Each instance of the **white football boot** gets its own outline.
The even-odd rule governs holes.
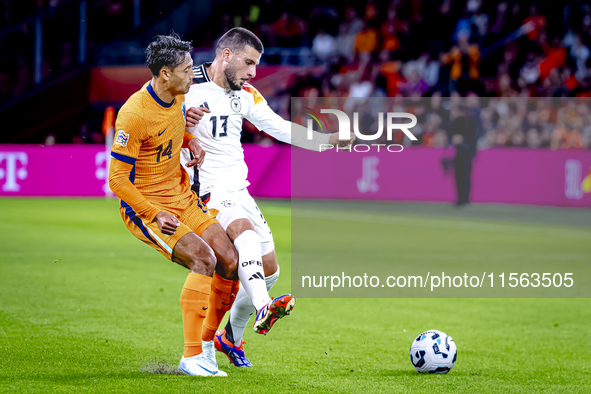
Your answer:
[[[200,376],[207,376],[226,377],[227,375],[224,371],[219,370],[215,356],[214,341],[207,341],[209,342],[202,341],[203,352],[195,356],[186,358],[182,357],[178,367],[181,372],[187,375]]]

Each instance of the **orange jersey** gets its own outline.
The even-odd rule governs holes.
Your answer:
[[[193,136],[185,132],[185,110],[184,95],[177,96],[172,103],[166,103],[157,96],[149,81],[139,91],[132,95],[119,111],[115,125],[115,134],[111,156],[111,164],[109,178],[111,190],[120,198],[123,207],[128,205],[141,217],[150,221],[162,210],[153,205],[168,205],[188,199],[194,194],[190,187],[189,174],[181,167],[180,158],[181,147],[187,147],[187,143]]]

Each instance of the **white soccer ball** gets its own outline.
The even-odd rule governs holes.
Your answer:
[[[422,333],[415,338],[412,343],[410,349],[410,359],[412,364],[419,373],[429,373],[444,374],[449,372],[456,362],[457,356],[457,349],[453,339],[442,331],[435,330],[431,330]]]

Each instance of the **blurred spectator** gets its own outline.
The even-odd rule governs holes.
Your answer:
[[[514,88],[513,83],[509,75],[510,74],[504,74],[499,77],[498,81],[497,96],[500,97],[512,97],[516,96],[516,91]]]
[[[501,36],[509,32],[506,31],[507,25],[506,21],[508,13],[508,4],[505,0],[497,4],[496,9],[496,15],[495,20],[491,28],[491,32],[497,36]]]
[[[398,26],[397,13],[395,7],[389,7],[387,13],[387,17],[386,21],[382,23],[380,30],[382,41],[381,50],[394,51],[398,50],[400,46],[400,41],[397,36],[399,28]]]
[[[532,41],[537,41],[541,33],[545,31],[546,23],[546,17],[538,14],[537,5],[531,5],[529,11],[529,16],[523,20],[523,25],[530,23],[534,29],[525,35]]]
[[[363,23],[363,27],[360,32],[356,35],[354,48],[356,53],[359,57],[359,64],[361,69],[365,70],[372,59],[373,53],[377,50],[378,42],[378,35],[376,30],[371,26],[367,20]]]
[[[349,73],[351,83],[348,97],[363,98],[370,97],[373,92],[374,86],[370,78],[368,72],[366,72],[362,75],[359,70]]]
[[[536,54],[532,52],[527,54],[527,60],[522,67],[520,71],[520,78],[528,88],[532,87],[537,83],[540,76],[540,68],[539,61]]]
[[[510,139],[507,144],[506,146],[511,147],[525,147],[527,146],[526,137],[524,133],[520,130],[515,130],[511,135]]]
[[[422,78],[426,83],[429,88],[436,86],[438,79],[440,71],[440,64],[438,60],[432,59],[429,53],[425,53],[419,57],[416,63],[420,74]]]
[[[405,82],[400,85],[400,90],[403,95],[409,97],[421,97],[429,89],[428,85],[422,77],[419,68],[419,63],[411,61],[412,62],[408,62],[404,65],[402,73],[406,80]]]
[[[472,34],[472,12],[466,10],[463,16],[457,20],[456,25],[452,38],[454,41],[458,41],[462,36],[470,39]],[[474,0],[471,0],[466,3],[466,6],[472,2]]]
[[[385,77],[386,81],[386,91],[389,97],[393,97],[397,96],[399,92],[399,85],[401,81],[398,71],[400,67],[400,61],[392,61],[390,51],[384,50],[380,52],[379,59],[380,62],[378,66],[379,68],[379,73]]]
[[[481,59],[478,45],[469,43],[469,36],[463,31],[461,31],[458,40],[457,45],[453,46],[450,51],[442,56],[442,64],[451,64],[450,78],[452,82],[457,83],[458,80],[463,79],[467,79],[478,80],[480,77],[479,64]]]
[[[339,33],[336,40],[337,50],[338,55],[344,57],[348,62],[352,62],[354,58],[354,51],[356,40],[356,35],[360,32],[364,25],[362,20],[358,18],[357,13],[354,8],[347,8],[345,21],[339,25]]]
[[[315,56],[322,61],[327,61],[336,54],[336,45],[334,37],[333,37],[325,32],[324,29],[319,29],[317,34],[312,41],[312,51]]]
[[[562,46],[560,38],[554,38],[549,45],[547,45],[543,48],[545,57],[540,64],[540,77],[542,81],[549,76],[551,70],[561,67],[565,65],[567,53],[566,52],[566,48]]]
[[[47,146],[51,146],[55,145],[56,141],[56,138],[54,134],[50,133],[48,134],[47,134],[44,140],[43,145],[47,147]]]
[[[273,34],[270,37],[272,47],[273,46],[288,47],[296,47],[304,44],[304,33],[306,30],[305,22],[299,18],[285,11],[284,11],[276,22],[272,24],[271,29]]]
[[[478,6],[475,11],[474,15],[472,17],[472,27],[474,34],[473,40],[481,46],[485,43],[487,36],[489,33],[489,28],[490,18],[488,14],[483,11],[482,6],[482,2],[478,2]]]
[[[539,148],[541,145],[541,139],[539,133],[539,132],[536,128],[532,128],[527,131],[526,138],[526,142],[528,147],[531,148]]]
[[[377,18],[378,14],[378,10],[375,3],[375,0],[368,0],[366,5],[365,7],[365,11],[364,16],[367,21],[370,22],[374,21]]]
[[[552,134],[550,149],[579,149],[583,148],[583,140],[581,135],[578,131],[576,127],[569,127],[565,124],[559,123],[556,128]]]
[[[583,80],[587,75],[587,68],[586,63],[590,56],[590,50],[583,42],[580,35],[575,35],[573,39],[572,44],[570,48],[570,56],[572,56],[574,60],[575,66],[575,75],[578,80]]]
[[[421,136],[421,144],[425,146],[436,147],[446,147],[447,143],[447,137],[445,131],[441,127],[443,120],[439,114],[435,113],[431,113],[427,115],[425,125],[423,132]]]

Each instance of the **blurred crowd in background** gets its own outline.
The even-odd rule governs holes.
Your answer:
[[[41,52],[40,65],[40,74],[37,82],[68,76],[77,71],[85,62],[80,60],[80,7],[84,2],[84,30],[85,34],[84,49],[91,55],[96,48],[112,41],[128,39],[129,33],[139,21],[149,19],[154,13],[158,13],[181,1],[149,0],[141,0],[142,7],[138,7],[138,15],[134,15],[133,0],[11,0],[0,0],[0,47],[4,58],[0,65],[0,102],[29,92],[35,83],[35,51]],[[41,48],[35,48],[36,37],[41,43]]]
[[[211,49],[219,36],[232,27],[241,26],[256,32],[268,50],[261,64],[274,62],[272,48],[288,48],[294,53],[310,53],[314,61],[292,77],[288,87],[267,96],[269,103],[284,117],[289,118],[289,97],[433,97],[432,103],[439,97],[498,97],[480,101],[475,105],[478,121],[477,146],[481,148],[508,146],[591,149],[591,117],[587,97],[591,97],[591,4],[583,1],[558,2],[549,0],[518,1],[464,0],[391,0],[298,2],[273,0],[230,0],[225,2],[216,2],[207,21],[179,32],[197,48]],[[30,42],[34,37],[35,18],[44,18],[43,78],[79,66],[78,42],[63,37],[77,37],[79,0],[25,0],[17,2],[1,0],[0,37],[5,60],[0,65],[0,98],[5,99],[25,92],[32,79]],[[139,19],[146,23],[184,1],[143,0],[139,9],[136,0],[87,1],[89,53],[102,44],[131,37],[132,26]],[[450,132],[442,133],[454,120],[446,113],[430,113],[426,107],[420,134],[420,145],[443,146],[452,143]],[[567,101],[527,100],[535,97],[572,98]],[[246,135],[246,140],[260,138]]]
[[[444,97],[473,96],[503,98],[498,100],[472,101],[478,122],[478,148],[488,148],[497,146],[567,148],[576,149],[591,148],[591,122],[590,99],[584,99],[591,96],[591,66],[589,46],[591,42],[591,4],[542,1],[526,2],[495,2],[482,0],[382,1],[371,0],[362,4],[343,2],[334,6],[286,7],[274,7],[275,0],[261,2],[232,2],[233,6],[220,11],[220,17],[226,25],[219,34],[236,25],[242,25],[256,32],[266,46],[310,47],[316,59],[325,67],[308,69],[294,76],[288,89],[276,93],[278,97]],[[420,121],[414,130],[419,136],[418,144],[430,146],[445,146],[451,143],[453,131],[449,128],[456,117],[449,113],[416,113]],[[289,117],[289,100],[274,101],[277,112]],[[577,100],[528,100],[529,97],[581,97]],[[211,46],[214,40],[202,37],[202,45]],[[413,111],[428,111],[422,106],[413,106]],[[227,9],[236,10],[234,14],[227,13]],[[209,32],[216,31],[211,24]]]

